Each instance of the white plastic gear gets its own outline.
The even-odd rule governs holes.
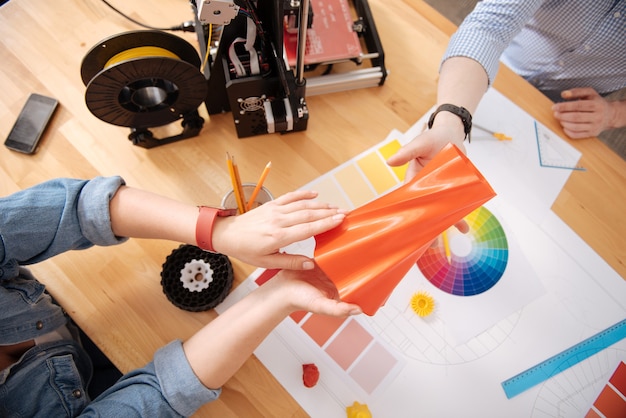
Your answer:
[[[186,263],[180,272],[180,280],[184,288],[185,288],[191,292],[201,292],[209,287],[213,279],[213,271],[211,268],[210,264],[203,260],[193,259]]]

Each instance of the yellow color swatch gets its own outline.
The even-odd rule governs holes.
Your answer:
[[[335,173],[335,177],[338,182],[352,203],[354,208],[356,208],[374,199],[376,195],[373,191],[368,183],[359,171],[355,165],[347,165]]]
[[[396,153],[401,147],[400,142],[396,139],[385,144],[378,149],[382,156],[386,160]],[[396,175],[400,181],[404,181],[404,180],[408,166],[408,162],[406,165],[395,167],[390,167]]]
[[[371,153],[358,160],[357,163],[378,194],[383,194],[398,184],[398,182],[391,173],[387,165],[380,157],[377,153]]]

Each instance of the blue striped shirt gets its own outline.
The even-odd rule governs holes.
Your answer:
[[[442,61],[454,56],[469,57],[479,62],[485,69],[491,83],[497,74],[499,59],[538,88],[548,94],[575,87],[592,87],[601,94],[606,94],[626,87],[626,0],[484,0],[478,3],[474,11],[469,14],[452,37]]]

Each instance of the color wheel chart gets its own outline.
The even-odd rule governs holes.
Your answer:
[[[465,234],[461,233],[455,228],[451,228],[444,233],[447,237],[447,242],[442,238],[438,239],[437,244],[429,248],[417,262],[418,267],[427,279],[438,288],[450,294],[461,296],[470,296],[482,293],[493,287],[503,275],[508,261],[508,246],[505,232],[496,217],[486,207],[480,207],[467,216],[465,220],[470,230]]]
[[[514,233],[499,218],[502,206],[496,198],[488,203],[490,210],[485,205],[464,218],[471,230],[466,234],[460,234],[454,226],[446,231],[451,251],[448,259],[441,236],[399,284],[383,307],[374,316],[364,318],[377,333],[406,357],[423,363],[435,365],[455,365],[473,362],[490,354],[509,339],[520,318],[520,309],[545,292],[535,272],[525,258]],[[435,299],[435,311],[425,318],[417,316],[410,307],[410,296],[422,290]],[[469,287],[453,286],[455,279],[460,283],[466,281]],[[492,254],[485,259],[484,254]]]

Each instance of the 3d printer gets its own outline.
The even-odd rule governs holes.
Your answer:
[[[204,122],[196,110],[204,102],[209,115],[231,111],[239,138],[278,132],[283,133],[306,130],[309,116],[305,96],[384,84],[387,73],[384,64],[384,54],[367,0],[329,0],[204,0],[200,3],[191,0],[201,60],[189,42],[172,34],[152,30],[132,31],[107,38],[92,48],[83,60],[81,75],[86,87],[86,102],[92,113],[106,122],[132,128],[129,137],[135,145],[150,148],[198,135]],[[154,137],[150,128],[168,124],[182,118],[183,130],[181,134],[159,139]],[[335,66],[341,65],[345,70],[335,71]],[[345,68],[347,63],[358,68]]]
[[[307,94],[336,91],[343,89],[383,84],[386,75],[382,47],[367,3],[363,0],[356,0],[354,6],[359,19],[352,20],[350,7],[347,0],[281,0],[258,0],[255,7],[249,0],[235,0],[235,6],[239,8],[237,15],[223,30],[209,76],[207,97],[205,101],[209,114],[231,110],[239,138],[275,132],[301,131],[306,129],[309,115],[305,99]],[[364,61],[359,35],[364,37],[366,46],[375,51],[366,56],[374,62],[372,66],[364,71],[335,75],[329,72],[305,79],[305,71],[311,71],[321,66],[331,69],[337,62],[352,61],[360,65]],[[199,19],[205,22],[221,14],[215,0],[206,0],[197,6]]]

